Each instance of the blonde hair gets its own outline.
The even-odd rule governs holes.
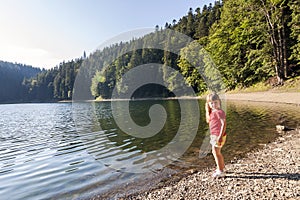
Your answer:
[[[213,101],[214,101],[218,100],[220,103],[220,107],[221,105],[221,100],[218,94],[214,92],[212,93],[207,95],[206,101],[208,102]]]
[[[218,94],[216,93],[212,93],[207,95],[207,100],[206,98],[207,102],[209,101],[213,101],[217,100],[221,101],[221,100]]]

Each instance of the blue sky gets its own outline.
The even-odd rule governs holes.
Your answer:
[[[97,47],[113,37],[125,32],[141,28],[153,28],[157,25],[164,26],[166,22],[172,23],[173,19],[179,20],[183,16],[187,14],[189,8],[201,8],[206,4],[213,3],[214,0],[151,0],[146,1],[140,0],[42,0],[0,0],[0,60],[22,63],[35,66],[36,67],[51,68],[63,61],[67,61],[82,56],[85,50],[88,54],[94,51]]]

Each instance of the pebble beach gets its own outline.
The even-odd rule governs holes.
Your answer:
[[[122,198],[123,199],[190,199],[300,199],[300,130],[293,130],[295,131],[284,132],[278,137],[276,141],[266,145],[256,152],[250,152],[242,159],[230,163],[226,165],[226,176],[221,178],[212,178],[211,176],[213,169],[206,169],[183,178],[179,182],[138,194],[136,194]]]
[[[153,188],[145,191],[120,198],[121,199],[128,199],[132,200],[137,199],[172,199],[177,200],[182,199],[300,199],[300,130],[297,126],[296,130],[279,132],[278,138],[273,143],[264,144],[262,148],[247,153],[244,158],[237,160],[233,160],[226,164],[226,176],[221,178],[211,178],[213,170],[208,168],[191,174],[184,177],[178,181],[171,181],[158,188]],[[231,100],[254,101],[272,102],[281,103],[295,104],[299,106],[300,98],[300,93],[286,93],[256,92],[258,93],[232,94],[227,94],[226,98]]]

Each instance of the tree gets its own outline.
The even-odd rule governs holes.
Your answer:
[[[224,4],[222,11],[221,18],[218,22],[214,24],[210,32],[208,45],[206,47],[211,54],[220,71],[224,77],[224,81],[230,90],[238,86],[247,87],[272,75],[272,59],[270,55],[270,51],[271,47],[268,40],[268,34],[266,25],[263,14],[256,11],[260,9],[259,4],[253,1],[239,0],[227,0]]]
[[[43,72],[42,70],[38,68],[34,68],[31,66],[15,63],[0,61],[0,86],[1,84],[0,91],[0,102],[22,102],[27,101],[28,97],[28,94],[27,89],[30,84],[31,81],[26,81],[24,80],[30,79],[35,76],[39,73]]]
[[[195,33],[195,28],[194,24],[195,22],[193,13],[193,9],[191,7],[188,13],[186,25],[186,34],[191,37],[193,38]]]
[[[292,18],[290,23],[289,24],[289,25],[291,29],[291,37],[295,40],[291,47],[292,53],[290,59],[298,62],[298,65],[300,65],[300,2],[296,0],[292,0],[294,1],[290,1],[288,4],[292,12],[291,17]]]
[[[289,14],[288,0],[260,0],[259,4],[261,5],[260,8],[261,12],[265,15],[265,21],[267,25],[267,29],[269,34],[269,39],[272,46],[273,56],[273,60],[275,67],[275,72],[278,80],[278,84],[283,84],[283,80],[287,78],[288,76],[289,63],[288,58],[290,53],[288,52],[289,50],[287,41],[289,37],[288,32],[289,32],[288,28],[288,23],[290,19]]]

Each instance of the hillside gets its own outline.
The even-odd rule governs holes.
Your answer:
[[[89,55],[67,62],[60,63],[57,67],[40,73],[31,78],[27,78],[22,82],[24,75],[12,75],[12,69],[6,76],[4,72],[1,81],[3,88],[0,94],[1,102],[17,101],[50,101],[78,99],[111,99],[112,92],[116,90],[119,94],[128,92],[127,84],[122,87],[116,84],[122,82],[122,76],[136,67],[151,63],[163,66],[160,70],[162,76],[158,76],[167,87],[161,87],[155,84],[149,84],[136,91],[131,98],[160,97],[171,97],[176,89],[181,89],[184,82],[199,96],[210,90],[217,90],[224,89],[228,91],[234,91],[241,88],[259,89],[265,83],[274,87],[282,86],[287,84],[300,74],[300,38],[299,19],[300,2],[295,0],[287,1],[262,1],[228,0],[226,1],[215,1],[214,5],[210,4],[202,8],[190,9],[187,14],[178,20],[174,19],[171,23],[166,23],[164,27],[155,26],[155,31],[140,38],[136,38],[126,42],[121,42],[94,52]],[[148,73],[143,73],[133,78],[142,78],[147,77]],[[177,75],[181,75],[185,79],[178,82]],[[80,84],[73,90],[77,79]],[[186,36],[181,38],[176,36],[177,33]],[[214,72],[218,70],[218,76],[215,76]],[[169,51],[176,48],[176,52]],[[188,36],[189,40],[185,40]]]
[[[2,61],[0,61],[0,86],[1,84],[0,91],[0,101],[1,103],[8,102],[18,102],[23,101],[23,98],[26,91],[22,83],[24,79],[27,79],[37,75],[37,74],[42,72],[42,70],[41,69],[26,65],[13,63]]]

